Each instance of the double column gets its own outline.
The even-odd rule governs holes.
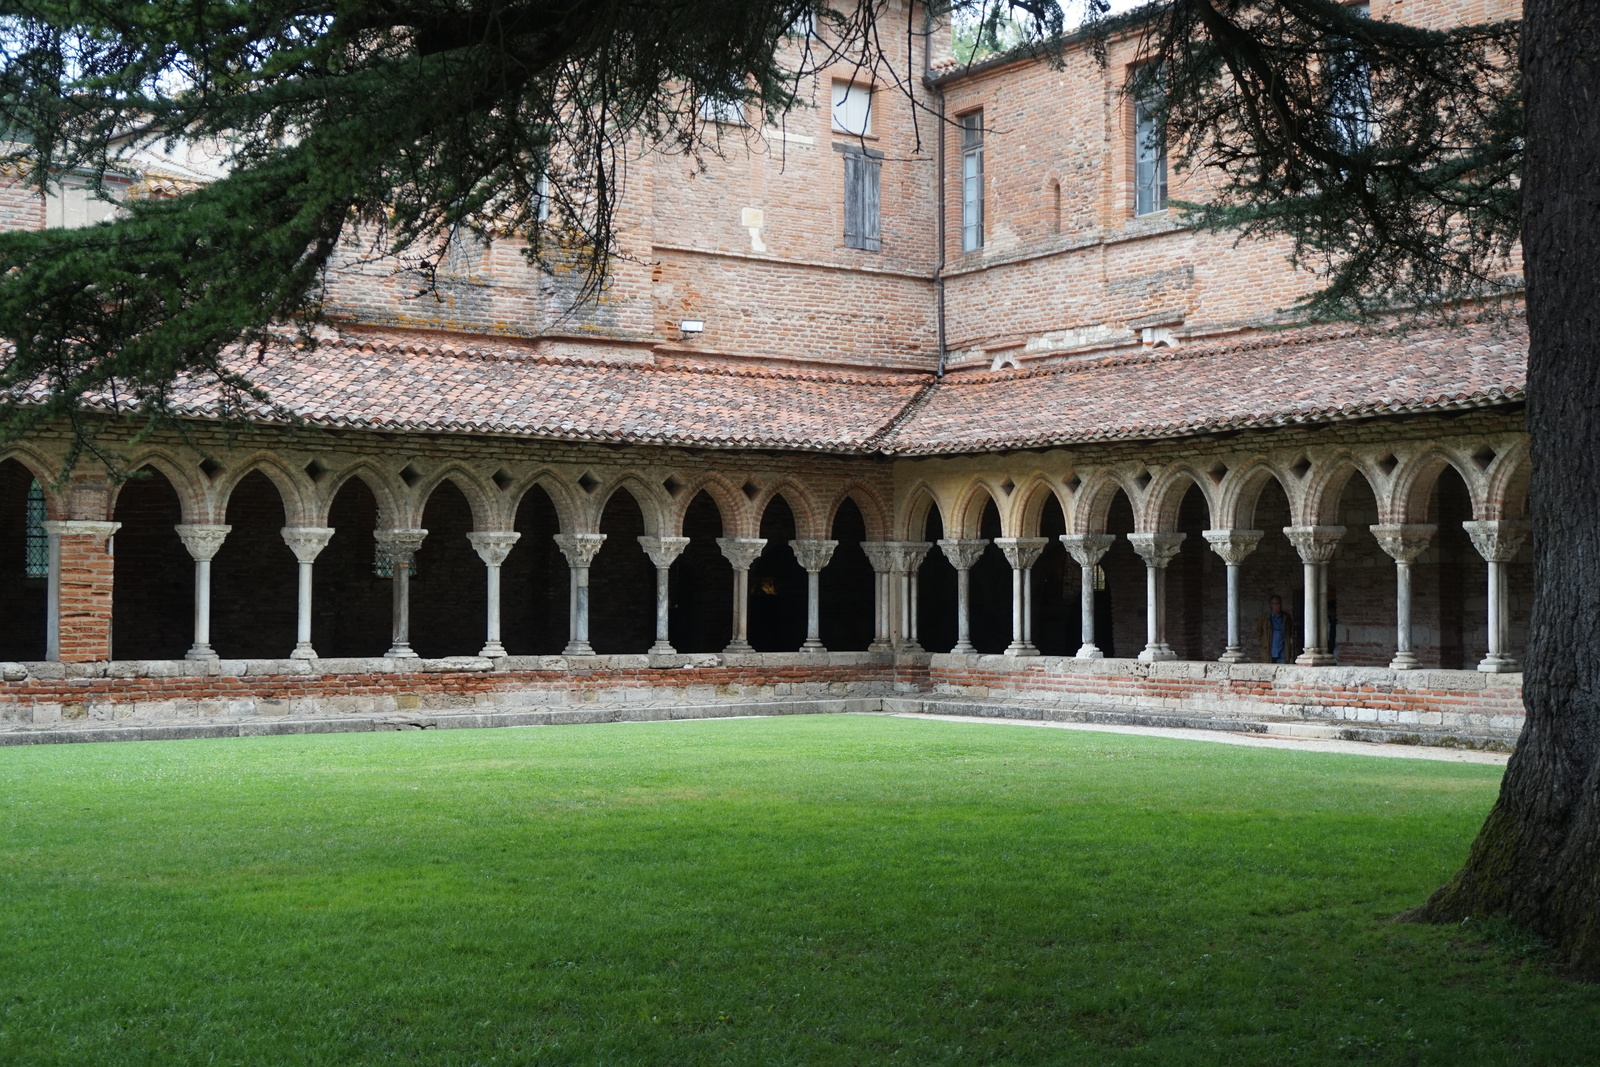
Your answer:
[[[1438,529],[1432,524],[1378,524],[1369,527],[1382,550],[1396,562],[1396,652],[1388,667],[1394,670],[1408,670],[1417,668],[1419,663],[1412,649],[1412,565],[1427,548]]]
[[[606,538],[604,534],[594,533],[557,534],[553,538],[569,564],[569,642],[563,651],[563,655],[593,655],[594,651],[589,641],[589,590],[590,568]]]
[[[745,653],[754,651],[748,640],[749,569],[768,543],[766,538],[738,538],[720,537],[715,540],[724,556],[728,559],[734,570],[733,611],[733,632],[731,640],[724,651],[728,653]]]
[[[389,658],[409,659],[417,656],[410,646],[410,620],[409,583],[414,556],[428,534],[425,528],[395,528],[376,531],[375,538],[381,558],[388,564],[391,574],[392,604],[392,646],[384,655]]]
[[[987,539],[942,539],[936,542],[957,573],[957,640],[951,651],[957,653],[971,653],[976,651],[970,639],[970,572],[990,543]]]
[[[676,651],[669,640],[670,580],[670,569],[672,565],[690,543],[690,539],[686,537],[665,537],[639,536],[637,540],[656,569],[656,630],[654,643],[647,652],[653,655],[673,655]]]
[[[933,543],[918,541],[887,542],[892,548],[891,563],[896,591],[898,624],[895,646],[898,651],[922,652],[918,634],[919,596],[919,570]]]
[[[811,653],[823,653],[827,651],[820,638],[820,572],[827,566],[838,544],[838,540],[791,540],[789,544],[799,564],[807,573],[808,586],[807,615],[807,636],[799,651]]]
[[[1240,662],[1246,659],[1242,644],[1240,612],[1240,565],[1258,546],[1263,537],[1264,531],[1239,529],[1211,529],[1203,531],[1203,537],[1226,565],[1226,579],[1227,645],[1219,661],[1229,663]]]
[[[1487,596],[1487,654],[1477,667],[1480,672],[1491,673],[1517,672],[1521,669],[1520,663],[1509,651],[1509,602],[1506,566],[1516,555],[1529,536],[1530,524],[1524,520],[1485,520],[1464,522],[1463,526],[1478,552],[1488,564]]]
[[[468,540],[486,567],[486,643],[478,655],[489,658],[506,657],[507,652],[502,643],[501,580],[501,568],[521,534],[513,531],[472,531],[467,534]]]
[[[295,659],[317,659],[312,640],[313,569],[315,560],[330,541],[335,531],[328,527],[283,527],[280,531],[281,536],[296,558],[298,566],[297,627],[296,645],[289,655]]]
[[[1060,540],[1081,569],[1081,645],[1075,656],[1080,659],[1103,659],[1105,654],[1095,644],[1095,572],[1099,562],[1117,539],[1111,534],[1062,534]]]
[[[1048,543],[1047,538],[997,538],[994,543],[1001,549],[1012,569],[1012,639],[1003,654],[1017,656],[1036,656],[1040,653],[1031,640],[1032,617],[1031,586],[1031,571]]]
[[[874,541],[865,541],[860,544],[874,571],[874,637],[868,649],[875,652],[891,651],[893,647],[893,596],[892,581],[895,555],[894,542]]]
[[[1179,550],[1186,535],[1178,532],[1134,532],[1126,536],[1136,552],[1144,559],[1147,569],[1147,596],[1146,601],[1147,645],[1136,658],[1143,662],[1155,662],[1175,660],[1177,656],[1166,639],[1166,579],[1167,567]]]
[[[1284,527],[1284,533],[1299,554],[1304,568],[1303,627],[1304,650],[1295,660],[1296,665],[1311,666],[1333,665],[1336,660],[1328,650],[1329,641],[1327,612],[1328,592],[1328,566],[1346,530],[1342,525]]]
[[[211,563],[231,529],[229,524],[178,524],[175,529],[195,564],[194,621],[194,642],[186,654],[188,660],[206,660],[218,658],[210,643],[210,612]]]

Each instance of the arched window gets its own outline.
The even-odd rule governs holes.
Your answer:
[[[47,517],[45,496],[39,483],[35,480],[30,483],[25,502],[25,576],[29,578],[47,577],[49,570],[49,549],[48,536],[43,525]]]

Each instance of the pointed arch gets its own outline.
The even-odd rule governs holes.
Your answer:
[[[1143,517],[1144,528],[1154,531],[1174,531],[1178,529],[1179,512],[1191,487],[1199,490],[1207,508],[1208,521],[1214,529],[1218,514],[1218,485],[1213,479],[1185,462],[1166,467],[1147,489]]]
[[[686,514],[699,494],[703,491],[716,506],[722,525],[722,537],[754,537],[747,500],[742,492],[724,476],[716,472],[705,472],[679,489],[670,512],[670,527],[673,536],[681,535]]]
[[[488,489],[474,472],[463,464],[449,463],[426,478],[416,493],[415,516],[419,524],[431,496],[444,481],[451,481],[466,500],[472,513],[474,530],[499,530],[509,526],[495,506]]]
[[[1006,495],[1001,493],[984,478],[980,477],[970,482],[962,491],[946,525],[946,537],[966,539],[979,538],[984,509],[992,502],[1003,520],[1006,513],[1001,504]],[[1002,536],[1012,536],[1002,524]]]
[[[1399,523],[1427,523],[1432,521],[1431,512],[1434,490],[1440,477],[1447,468],[1455,470],[1467,487],[1474,515],[1480,513],[1482,496],[1480,490],[1481,478],[1467,458],[1445,448],[1433,447],[1403,461],[1394,473],[1392,498],[1395,508],[1390,520]]]
[[[1499,456],[1490,467],[1483,505],[1483,517],[1487,519],[1519,519],[1527,517],[1527,499],[1528,481],[1531,470],[1528,439],[1522,436],[1514,445]]]
[[[751,506],[757,529],[769,504],[776,497],[782,494],[794,515],[797,539],[826,539],[822,524],[822,511],[811,491],[802,483],[790,477],[780,479],[757,497]]]
[[[238,464],[230,464],[215,487],[214,507],[218,517],[225,517],[232,495],[242,481],[251,474],[258,471],[272,483],[278,492],[284,510],[285,526],[315,525],[306,521],[312,510],[308,504],[313,494],[310,485],[284,465],[278,456],[269,452],[252,453]]]
[[[512,528],[528,493],[538,487],[549,500],[554,512],[561,532],[569,533],[578,531],[580,510],[571,485],[557,472],[549,468],[539,468],[516,482],[504,495],[506,514],[511,518],[508,528]]]
[[[1013,492],[1013,512],[1009,525],[1017,537],[1038,537],[1041,517],[1050,499],[1055,499],[1064,517],[1070,514],[1069,501],[1059,488],[1057,483],[1042,473],[1034,473],[1025,486]]]
[[[918,541],[923,539],[930,510],[939,515],[941,525],[946,531],[945,536],[953,536],[948,533],[948,511],[927,481],[919,481],[903,498],[905,503],[898,532],[900,540]]]
[[[124,489],[137,473],[147,467],[161,474],[167,481],[178,498],[183,523],[204,523],[221,520],[213,518],[206,489],[199,483],[199,471],[190,472],[163,451],[150,450],[133,457],[126,465],[130,477],[119,479],[112,485],[107,511],[113,516]]]
[[[40,453],[24,444],[18,443],[0,450],[0,462],[14,461],[24,468],[39,485],[45,498],[47,517],[53,519],[65,518],[68,512],[65,497],[54,484],[56,466]]]
[[[604,487],[603,491],[594,494],[592,516],[594,524],[592,528],[598,531],[601,518],[615,493],[625,490],[639,508],[642,515],[646,535],[662,537],[670,524],[671,501],[660,487],[651,485],[635,474],[627,473],[621,475]]]
[[[1364,462],[1348,452],[1340,452],[1330,457],[1317,461],[1310,472],[1310,480],[1304,491],[1305,506],[1302,521],[1304,525],[1338,525],[1341,501],[1345,489],[1351,478],[1359,475],[1366,483],[1374,498],[1382,510],[1384,501],[1378,490],[1385,480],[1374,465]],[[1388,516],[1380,509],[1380,521],[1388,521]]]
[[[853,480],[832,497],[825,510],[827,532],[823,536],[831,539],[839,509],[847,499],[854,502],[864,521],[867,540],[888,540],[892,534],[887,508],[878,494],[868,484]]]
[[[1257,506],[1262,493],[1270,483],[1276,483],[1289,503],[1292,524],[1299,524],[1301,520],[1296,508],[1298,497],[1292,490],[1293,480],[1289,478],[1265,457],[1252,457],[1225,474],[1213,515],[1217,529],[1257,529]]]
[[[1139,491],[1127,482],[1122,472],[1111,468],[1104,468],[1093,472],[1083,480],[1076,493],[1075,507],[1071,513],[1072,533],[1104,533],[1111,504],[1118,492],[1124,493],[1131,505],[1140,499]]]
[[[392,481],[387,473],[369,461],[362,460],[324,478],[317,488],[313,509],[308,515],[308,525],[329,525],[329,514],[336,498],[352,478],[358,478],[371,493],[377,504],[379,526],[398,527],[403,525],[403,517]]]

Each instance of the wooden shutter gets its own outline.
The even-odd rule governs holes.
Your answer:
[[[855,152],[846,152],[845,158],[845,247],[874,251],[881,250],[880,211],[880,161]]]

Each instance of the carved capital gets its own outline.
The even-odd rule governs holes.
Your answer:
[[[593,561],[603,544],[607,535],[595,533],[584,533],[580,534],[555,534],[553,538],[571,568],[586,568],[592,565]]]
[[[1117,536],[1110,534],[1063,534],[1058,537],[1073,558],[1081,567],[1093,567],[1100,561],[1115,542]]]
[[[860,544],[875,572],[886,573],[893,569],[895,553],[893,546],[895,542],[873,541],[865,541]]]
[[[1178,532],[1137,532],[1126,535],[1127,539],[1136,552],[1144,559],[1147,565],[1159,568],[1165,568],[1177,554],[1186,535]]]
[[[1229,566],[1238,566],[1256,549],[1263,537],[1264,532],[1259,530],[1231,529],[1212,529],[1203,531],[1203,536],[1217,555]]]
[[[387,529],[375,531],[375,539],[381,559],[392,567],[403,565],[409,566],[428,533],[426,529]]]
[[[1514,558],[1531,533],[1530,523],[1525,520],[1488,520],[1484,521],[1467,521],[1462,524],[1480,555],[1488,562],[1508,562]]]
[[[1383,551],[1398,562],[1411,563],[1427,548],[1437,530],[1436,524],[1377,524],[1369,527]]]
[[[809,572],[819,571],[827,566],[838,544],[837,540],[791,540],[789,544],[802,568]]]
[[[231,526],[224,524],[177,524],[175,528],[186,549],[195,561],[210,561],[220,549],[227,535],[231,530]]]
[[[637,540],[656,568],[661,569],[670,568],[672,564],[690,544],[690,537],[663,537],[639,536]]]
[[[989,543],[987,539],[941,539],[936,542],[943,554],[958,571],[971,569],[981,557]]]
[[[1297,551],[1304,564],[1325,564],[1331,561],[1338,544],[1346,532],[1345,526],[1300,526],[1284,527],[1283,532]]]
[[[923,541],[888,542],[894,547],[893,568],[898,574],[913,574],[919,569],[927,554],[932,549],[932,543]]]
[[[737,572],[747,570],[760,555],[767,543],[766,538],[740,538],[720,537],[716,539],[720,550]]]
[[[486,566],[493,567],[502,566],[516,542],[520,539],[521,533],[512,531],[471,531],[466,536],[474,549]]]
[[[1000,549],[1014,570],[1025,570],[1033,567],[1049,542],[1047,538],[996,538],[995,543]]]
[[[335,531],[332,527],[283,527],[280,531],[282,538],[300,563],[312,563],[329,542]]]

